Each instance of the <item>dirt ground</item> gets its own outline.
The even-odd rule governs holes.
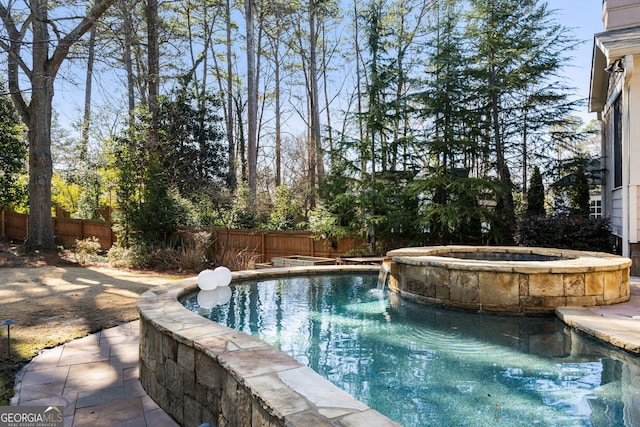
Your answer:
[[[177,274],[122,270],[100,267],[83,267],[66,260],[64,256],[54,252],[24,256],[19,255],[18,248],[3,242],[0,246],[0,322],[9,319],[17,322],[11,328],[11,358],[7,358],[7,326],[0,327],[0,361],[4,373],[16,370],[42,350],[106,328],[137,319],[138,315],[135,306],[138,296],[150,288],[185,277]],[[0,403],[3,399],[1,395],[9,393],[8,386],[0,384]]]
[[[12,347],[24,357],[29,357],[44,347],[52,346],[64,341],[139,318],[135,306],[136,300],[141,293],[155,286],[175,280],[175,276],[146,272],[135,272],[93,267],[56,266],[0,268],[0,322],[10,318],[18,323],[11,330]],[[0,358],[5,354],[6,346],[0,346]],[[6,339],[6,331],[0,331],[2,337]]]

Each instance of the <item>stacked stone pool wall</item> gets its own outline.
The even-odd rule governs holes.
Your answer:
[[[206,422],[218,426],[261,426],[283,427],[322,426],[381,427],[398,425],[351,396],[286,354],[258,339],[220,325],[186,309],[177,299],[197,289],[196,278],[181,281],[147,291],[139,298],[138,307],[141,318],[140,351],[140,380],[148,394],[182,426],[196,426]],[[389,252],[385,265],[390,272],[389,289],[402,295],[426,302],[474,310],[519,313],[547,313],[558,307],[574,305],[602,305],[628,301],[630,293],[629,270],[631,263],[628,259],[607,254],[530,248],[482,248],[449,246],[405,249]],[[378,272],[378,266],[324,266],[280,268],[233,273],[233,281],[293,275],[327,274],[339,272]]]
[[[390,272],[389,289],[406,297],[424,302],[446,306],[481,311],[532,314],[553,312],[556,307],[608,305],[628,301],[630,297],[630,285],[629,274],[632,260],[605,253],[539,248],[507,247],[438,246],[440,247],[408,248],[391,251],[387,254],[386,267]]]
[[[147,291],[140,298],[137,305],[140,316],[140,380],[145,390],[159,406],[181,425],[190,427],[208,423],[215,426],[278,427],[341,426],[348,427],[398,427],[399,425],[367,406],[285,353],[256,338],[218,324],[186,309],[177,299],[197,289],[197,279],[187,279]],[[295,267],[233,273],[233,280],[260,279],[275,276],[325,274],[340,272],[378,272],[377,266],[332,266],[328,267]]]

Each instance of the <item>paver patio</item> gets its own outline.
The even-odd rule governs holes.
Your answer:
[[[143,426],[173,427],[178,426],[146,393],[139,382],[138,360],[139,322],[135,321],[100,332],[42,352],[22,372],[16,380],[16,393],[12,405],[64,405],[65,426],[91,427],[112,426]]]

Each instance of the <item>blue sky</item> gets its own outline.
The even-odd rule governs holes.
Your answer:
[[[602,14],[602,0],[548,0],[550,8],[557,11],[556,17],[559,23],[572,29],[575,37],[580,40],[585,40],[582,44],[573,54],[573,58],[564,71],[569,80],[569,84],[576,87],[578,98],[587,98],[589,93],[591,66],[593,47],[593,34],[603,31]],[[595,114],[589,114],[585,105],[578,113],[585,121],[597,118]]]
[[[580,47],[573,52],[573,57],[565,67],[564,72],[568,79],[567,84],[576,88],[575,98],[587,99],[589,94],[590,78],[593,43],[593,35],[604,30],[601,16],[602,8],[602,0],[547,0],[551,10],[557,11],[554,15],[559,23],[571,29],[575,38],[582,41]],[[66,127],[81,117],[82,89],[58,80],[56,96],[54,98],[54,106],[59,111],[61,124]],[[595,114],[588,113],[586,104],[575,112],[587,122],[596,118]],[[81,74],[80,81],[84,78]]]

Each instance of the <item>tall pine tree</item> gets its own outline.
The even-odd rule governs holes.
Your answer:
[[[515,226],[514,184],[512,178],[512,169],[518,165],[510,162],[509,158],[521,158],[515,154],[521,152],[524,145],[527,126],[539,127],[550,125],[553,117],[562,117],[570,104],[563,86],[554,91],[554,79],[563,64],[566,54],[574,45],[565,28],[554,22],[546,2],[535,0],[471,0],[466,29],[472,53],[469,58],[472,78],[475,86],[471,92],[476,95],[475,104],[482,117],[480,138],[486,149],[491,155],[490,160],[494,174],[500,186],[496,199],[495,217],[492,223],[493,239],[499,243],[512,243]],[[527,105],[540,107],[546,106],[546,114],[528,115]]]

